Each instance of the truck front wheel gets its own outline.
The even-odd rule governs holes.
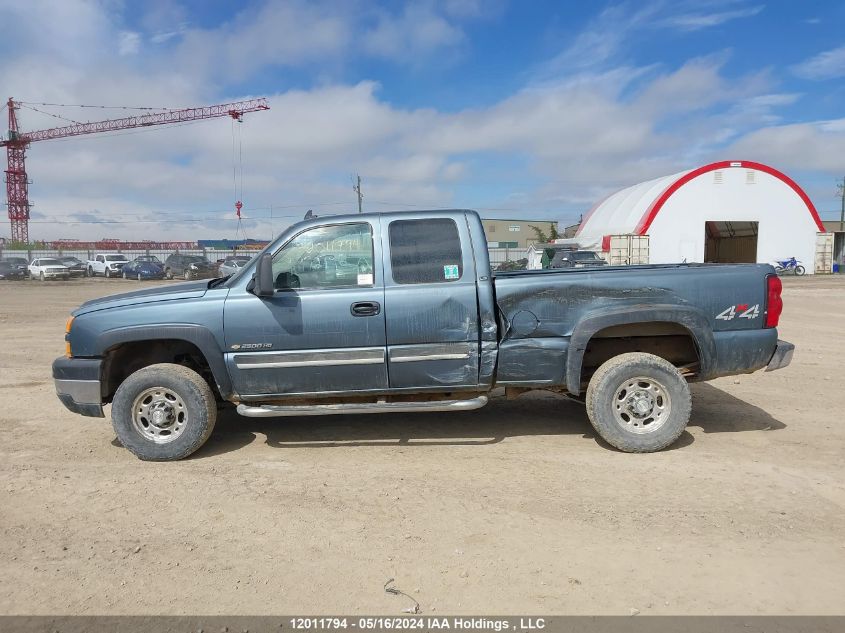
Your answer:
[[[172,461],[181,459],[193,453],[206,442],[214,427],[217,413],[215,399],[211,388],[199,374],[183,366],[174,364],[155,364],[139,370],[129,376],[120,386],[115,394],[112,405],[112,421],[114,430],[123,446],[144,461]]]
[[[591,378],[586,394],[587,414],[594,428],[605,441],[623,452],[652,452],[661,450],[673,444],[683,432],[688,422],[691,410],[689,385],[677,369],[668,361],[652,354],[636,352],[621,354],[603,363]]]

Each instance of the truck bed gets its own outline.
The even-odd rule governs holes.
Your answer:
[[[565,375],[560,374],[561,356],[567,357],[570,345],[582,345],[583,332],[599,336],[637,337],[638,330],[630,326],[630,313],[637,312],[649,329],[648,335],[691,336],[701,361],[695,375],[701,380],[736,373],[738,368],[754,371],[766,365],[776,344],[776,329],[764,328],[766,304],[766,276],[775,272],[771,266],[756,264],[667,264],[599,268],[500,272],[494,278],[496,302],[500,311],[500,346],[498,364],[498,380],[504,384],[528,383],[544,375],[552,377],[553,384],[565,381]],[[614,331],[614,323],[629,322],[624,331]],[[661,329],[660,323],[681,324]]]

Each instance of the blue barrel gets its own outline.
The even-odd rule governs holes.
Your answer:
[[[832,272],[835,273],[839,273],[840,271],[840,264],[838,263],[833,263],[833,268]]]

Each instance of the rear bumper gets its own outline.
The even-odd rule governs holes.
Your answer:
[[[72,412],[89,417],[104,417],[102,405],[101,384],[101,369],[102,361],[98,359],[84,359],[60,357],[53,362],[53,376],[57,395],[66,408]]]
[[[766,367],[766,371],[773,371],[788,366],[791,362],[794,351],[794,345],[785,341],[778,339],[776,347],[773,355]]]

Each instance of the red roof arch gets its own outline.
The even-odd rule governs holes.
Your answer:
[[[681,176],[670,185],[653,201],[637,224],[634,234],[645,235],[657,215],[672,195],[686,183],[703,174],[720,169],[735,168],[741,168],[754,169],[768,174],[782,181],[792,189],[802,199],[820,232],[825,232],[824,226],[810,198],[798,184],[785,174],[774,168],[761,163],[750,161],[718,161],[695,169]]]

